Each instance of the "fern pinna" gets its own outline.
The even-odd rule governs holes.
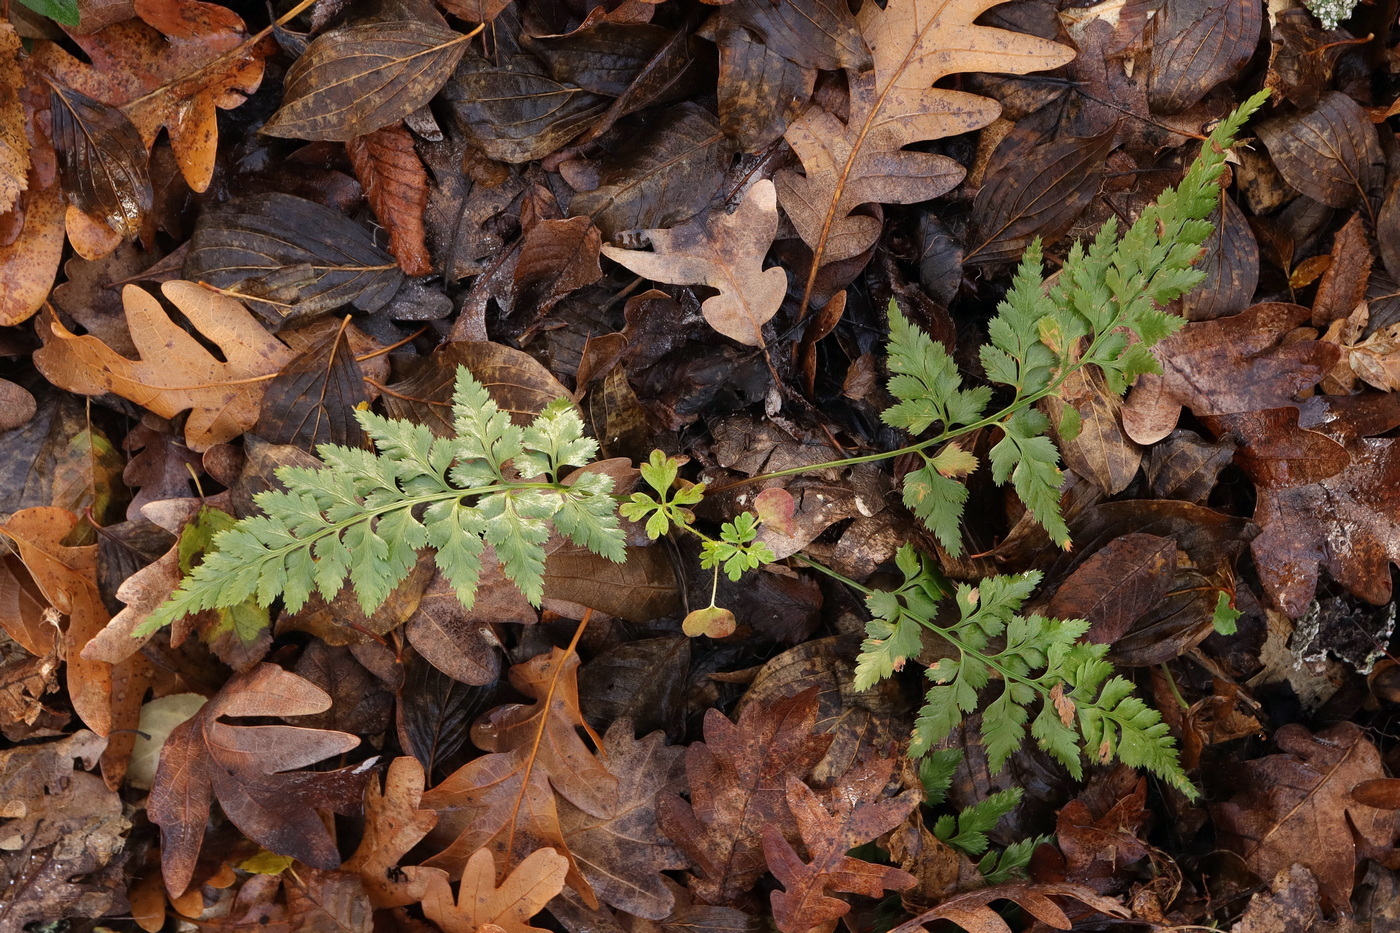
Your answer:
[[[626,556],[610,475],[582,469],[564,475],[566,466],[585,467],[597,453],[597,442],[583,435],[583,425],[573,406],[562,398],[549,405],[527,427],[516,426],[465,367],[458,368],[453,402],[455,438],[435,437],[427,427],[358,410],[356,416],[376,451],[325,444],[318,449],[324,468],[281,468],[276,474],[287,489],[261,492],[255,501],[264,514],[243,519],[216,539],[214,549],[135,633],[141,637],[190,613],[255,600],[264,607],[280,597],[291,612],[301,608],[315,589],[329,600],[349,580],[364,611],[372,613],[409,574],[421,549],[428,546],[465,607],[473,606],[485,545],[491,545],[505,573],[535,606],[542,600],[545,546],[553,527],[579,545],[619,563]]]

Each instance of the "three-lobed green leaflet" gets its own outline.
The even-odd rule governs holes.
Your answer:
[[[540,605],[550,529],[613,561],[626,559],[612,477],[589,468],[598,448],[568,401],[555,401],[525,426],[515,425],[464,367],[453,398],[454,437],[436,437],[427,427],[362,411],[355,413],[375,450],[322,446],[322,469],[284,468],[276,474],[285,487],[255,497],[262,514],[242,519],[218,536],[204,560],[136,632],[142,637],[194,611],[281,600],[290,612],[301,608],[314,590],[331,599],[348,580],[366,613],[382,604],[427,548],[465,606],[472,606],[486,544],[531,604]],[[979,350],[986,380],[1011,399],[988,415],[994,394],[990,384],[966,388],[950,355],[890,305],[889,388],[897,402],[883,414],[887,423],[922,438],[906,448],[769,474],[769,478],[914,453],[923,463],[903,480],[903,500],[952,556],[960,553],[966,486],[959,480],[981,465],[957,440],[986,427],[1002,435],[987,454],[995,483],[1008,485],[1058,544],[1069,545],[1069,530],[1058,509],[1062,473],[1048,418],[1034,407],[1078,371],[1092,366],[1116,394],[1157,365],[1148,349],[1182,323],[1160,308],[1197,285],[1203,276],[1193,266],[1212,227],[1226,154],[1244,122],[1264,101],[1260,93],[1216,126],[1178,187],[1164,193],[1120,238],[1111,220],[1087,247],[1074,245],[1053,285],[1045,285],[1038,242],[1028,250]],[[911,755],[927,754],[982,703],[980,733],[995,769],[1030,735],[1078,777],[1084,756],[1147,768],[1190,797],[1196,793],[1181,768],[1167,727],[1105,659],[1107,646],[1079,642],[1088,623],[1020,614],[1041,577],[1033,572],[952,585],[932,560],[905,545],[896,559],[905,581],[894,591],[870,590],[802,557],[802,562],[863,592],[872,615],[856,671],[856,686],[866,689],[920,656],[925,631],[944,638],[955,654],[925,669],[930,685],[911,740]],[[657,451],[640,471],[651,492],[635,492],[619,509],[654,539],[677,530],[701,538],[703,567],[736,579],[774,558],[757,537],[758,516],[742,512],[714,538],[695,528],[690,508],[702,500],[705,488],[678,479],[679,462]],[[686,632],[723,635],[733,618],[712,602],[686,620]],[[1067,437],[1077,425],[1066,417],[1058,430]]]

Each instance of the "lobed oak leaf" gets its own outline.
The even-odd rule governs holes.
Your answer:
[[[484,847],[495,852],[500,864],[507,867],[530,852],[545,847],[556,849],[567,860],[567,883],[596,908],[597,899],[570,852],[561,827],[556,793],[587,814],[605,818],[613,810],[619,782],[587,748],[576,729],[586,726],[579,703],[577,683],[578,656],[557,648],[509,669],[509,682],[535,703],[505,705],[482,717],[472,728],[472,742],[488,753],[463,766],[423,796],[423,805],[441,812],[441,821],[432,838],[449,844],[423,864],[455,873],[463,869],[469,857]]]
[[[1291,724],[1280,728],[1273,737],[1281,753],[1242,763],[1242,779],[1232,784],[1238,790],[1230,800],[1211,806],[1222,846],[1243,856],[1249,867],[1262,877],[1271,878],[1298,862],[1316,877],[1326,911],[1348,910],[1356,867],[1358,839],[1377,846],[1389,846],[1400,826],[1396,812],[1363,802],[1353,791],[1364,782],[1385,777],[1380,753],[1358,725],[1344,722],[1314,735],[1301,725]]]
[[[121,356],[95,337],[73,335],[56,317],[46,318],[47,327],[38,328],[45,345],[33,354],[35,365],[48,380],[70,391],[92,396],[111,391],[167,418],[190,409],[184,435],[190,447],[200,451],[234,438],[254,425],[267,383],[257,378],[277,373],[295,356],[280,340],[265,331],[240,302],[187,282],[174,281],[163,284],[161,292],[178,306],[197,329],[221,348],[225,360],[216,359],[198,340],[175,323],[152,295],[134,285],[123,288],[123,299],[132,339],[142,357],[134,361]]]
[[[575,861],[602,901],[629,914],[651,920],[662,920],[670,915],[676,902],[660,871],[689,867],[690,861],[661,833],[656,819],[657,801],[661,794],[675,791],[681,777],[676,766],[684,750],[666,745],[664,733],[655,732],[638,741],[633,737],[631,720],[619,719],[608,729],[603,742],[608,771],[618,779],[614,806],[606,816],[591,814],[562,799],[559,803],[561,826]]]
[[[440,870],[411,865],[399,867],[400,860],[437,824],[438,815],[430,810],[419,808],[425,780],[422,766],[414,758],[398,757],[392,762],[384,778],[382,791],[377,780],[369,781],[365,805],[365,832],[355,853],[341,866],[343,871],[358,873],[375,908],[388,908],[416,903],[422,900],[435,878],[446,880],[446,873]]]
[[[93,63],[83,63],[52,41],[39,42],[33,60],[43,72],[91,98],[122,110],[135,126],[148,150],[164,127],[182,173],[192,189],[202,193],[212,180],[218,139],[217,110],[237,108],[262,83],[264,51],[248,40],[244,21],[228,8],[195,0],[135,0],[134,9],[139,19],[130,19],[86,35],[70,33],[71,39]]]
[[[323,807],[347,814],[357,812],[369,772],[362,768],[332,772],[294,772],[290,771],[357,747],[360,738],[346,733],[284,725],[236,725],[219,721],[223,717],[294,716],[323,711],[330,705],[330,696],[307,680],[271,664],[264,663],[234,677],[190,719],[173,729],[163,749],[148,803],[149,818],[161,827],[163,877],[170,896],[177,897],[190,885],[213,799],[217,798],[228,819],[248,837],[270,851],[295,857],[315,868],[332,869],[340,865],[337,849],[315,809]]]
[[[1018,74],[1054,68],[1072,59],[1072,50],[1045,40],[973,23],[990,5],[980,0],[956,0],[939,4],[894,0],[883,9],[877,4],[864,4],[856,22],[873,57],[874,70],[850,77],[850,114],[844,123],[828,110],[814,106],[793,121],[784,135],[802,162],[804,176],[787,169],[776,176],[781,204],[813,255],[807,291],[823,265],[858,256],[873,244],[882,226],[876,218],[851,213],[860,205],[873,202],[905,204],[926,200],[947,192],[963,178],[964,169],[948,157],[906,150],[905,145],[971,131],[992,123],[1001,109],[996,102],[976,95],[933,87],[944,77],[962,71],[989,71]]]
[[[1011,933],[1012,928],[990,905],[993,901],[1005,899],[1012,902],[1044,924],[1055,929],[1066,930],[1073,928],[1070,919],[1052,897],[1073,898],[1109,918],[1124,919],[1133,916],[1118,901],[1098,895],[1089,888],[1074,884],[1019,882],[988,887],[958,895],[894,928],[890,933],[917,933],[940,920],[949,921],[968,933]]]
[[[779,267],[763,270],[763,259],[777,231],[777,204],[774,183],[765,179],[755,183],[732,214],[711,214],[704,223],[696,220],[674,228],[639,231],[653,245],[653,253],[603,246],[602,253],[641,276],[666,284],[705,285],[720,291],[700,306],[706,321],[720,333],[748,346],[764,347],[763,326],[777,313],[787,292],[787,274]]]
[[[767,868],[763,852],[763,828],[770,825],[785,838],[796,838],[797,828],[787,803],[787,778],[804,779],[829,748],[835,736],[813,734],[818,710],[817,688],[810,688],[792,697],[745,707],[736,725],[716,709],[707,711],[704,723],[705,741],[688,747],[685,762],[691,797],[689,804],[674,796],[662,799],[658,813],[662,829],[688,853],[702,873],[690,878],[690,888],[697,898],[709,904],[728,905],[750,889]]]
[[[912,788],[894,797],[882,796],[894,766],[894,759],[878,758],[861,763],[846,773],[829,797],[835,811],[829,811],[815,791],[793,776],[787,779],[786,795],[788,806],[795,818],[809,857],[805,862],[774,825],[763,827],[763,849],[770,869],[786,890],[771,893],[775,924],[785,933],[806,933],[811,930],[829,929],[850,910],[850,903],[830,895],[833,891],[879,897],[887,890],[903,890],[918,883],[914,876],[895,867],[878,865],[848,856],[847,852],[897,827],[918,806],[922,795]]]
[[[479,849],[468,859],[463,872],[460,890],[455,904],[445,875],[434,876],[423,900],[423,913],[445,933],[548,933],[529,924],[529,920],[562,890],[569,863],[568,859],[548,847],[531,852],[497,887],[495,862],[489,850]]]

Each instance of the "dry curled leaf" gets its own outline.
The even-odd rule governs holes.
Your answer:
[[[763,270],[763,259],[777,229],[777,202],[773,182],[762,180],[755,183],[732,214],[711,214],[705,223],[693,221],[677,228],[639,231],[654,249],[651,253],[603,246],[603,254],[638,274],[658,282],[687,285],[706,285],[719,291],[700,306],[708,323],[722,334],[748,346],[764,347],[763,326],[778,312],[787,290],[787,274],[780,266]]]
[[[95,337],[74,335],[56,318],[48,318],[40,333],[45,345],[34,353],[35,364],[48,380],[73,392],[92,396],[111,391],[166,418],[190,410],[184,434],[190,447],[200,451],[237,437],[257,422],[259,404],[268,383],[256,377],[273,375],[294,358],[290,349],[266,331],[239,302],[188,282],[175,281],[162,285],[162,293],[179,307],[188,319],[224,352],[222,361],[175,323],[152,295],[134,285],[123,288],[123,298],[130,331],[141,358],[134,361],[119,355]]]

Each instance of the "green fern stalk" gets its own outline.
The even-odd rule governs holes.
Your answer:
[[[286,489],[262,492],[254,499],[264,514],[243,519],[214,539],[214,550],[134,633],[142,637],[184,616],[204,610],[240,605],[250,599],[265,607],[280,597],[290,612],[302,608],[314,590],[330,600],[349,580],[365,613],[376,610],[417,564],[420,549],[429,548],[465,607],[472,607],[486,544],[491,545],[506,575],[536,607],[543,596],[544,547],[553,527],[579,545],[618,563],[625,558],[624,538],[617,519],[612,477],[582,469],[564,476],[566,466],[586,466],[597,453],[597,442],[584,436],[580,418],[568,400],[556,400],[525,427],[516,426],[465,367],[458,368],[453,403],[455,438],[436,437],[424,426],[357,410],[357,418],[376,451],[323,444],[318,451],[325,466],[319,469],[284,467],[276,472]]]

